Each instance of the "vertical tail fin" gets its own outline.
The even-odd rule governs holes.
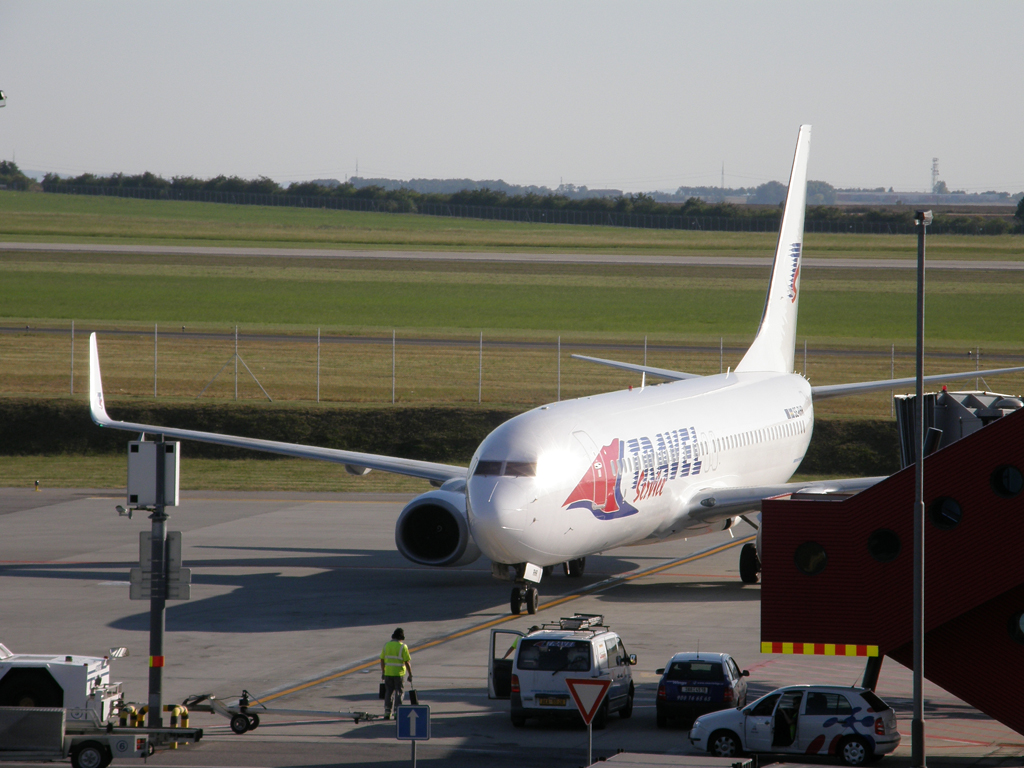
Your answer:
[[[737,371],[772,371],[789,373],[793,372],[806,196],[807,167],[809,152],[811,125],[801,125],[799,132],[769,288],[760,325],[755,340],[736,368]]]

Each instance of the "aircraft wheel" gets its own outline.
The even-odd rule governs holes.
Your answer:
[[[520,615],[523,603],[523,594],[521,588],[513,586],[510,597],[510,610],[513,615]]]
[[[757,555],[756,546],[752,543],[748,543],[742,547],[739,560],[739,571],[742,582],[746,584],[756,584],[758,581],[758,575],[760,571],[760,563]]]
[[[260,719],[258,714],[248,714],[249,724],[249,730],[254,730],[258,728],[260,723]]]
[[[539,602],[539,591],[534,587],[528,587],[525,591],[526,605],[528,614],[532,615],[536,614]]]

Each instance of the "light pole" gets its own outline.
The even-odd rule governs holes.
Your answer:
[[[925,239],[926,227],[933,221],[931,210],[914,212],[918,235],[916,360],[916,417],[915,432],[916,454],[916,482],[914,515],[913,582],[913,709],[911,730],[912,744],[912,767],[925,768],[926,763],[924,739],[923,693],[924,633],[924,537],[925,513],[923,488],[924,468],[923,365],[925,261]]]

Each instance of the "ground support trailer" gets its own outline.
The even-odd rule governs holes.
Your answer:
[[[174,748],[179,744],[197,743],[203,736],[202,728],[165,728],[119,727],[110,722],[103,723],[96,718],[82,718],[80,712],[73,712],[74,717],[69,719],[68,710],[63,708],[9,707],[0,707],[0,761],[33,762],[49,762],[70,759],[73,768],[105,768],[115,758],[146,758],[158,750]]]
[[[374,721],[381,716],[363,711],[332,711],[268,708],[244,689],[242,695],[235,704],[230,704],[212,694],[199,694],[188,697],[182,703],[182,707],[188,712],[205,712],[219,715],[228,719],[232,731],[240,735],[248,731],[256,729],[260,723],[260,714],[305,717],[317,716],[344,719],[352,719],[356,725],[363,721]]]

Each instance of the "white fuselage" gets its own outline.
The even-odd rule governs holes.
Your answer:
[[[787,482],[800,464],[812,435],[813,417],[810,385],[798,374],[733,372],[549,404],[522,414],[497,428],[481,443],[472,460],[466,492],[470,530],[479,547],[494,563],[552,565],[615,547],[721,530],[724,521],[695,512],[693,496],[710,488],[757,486]]]

